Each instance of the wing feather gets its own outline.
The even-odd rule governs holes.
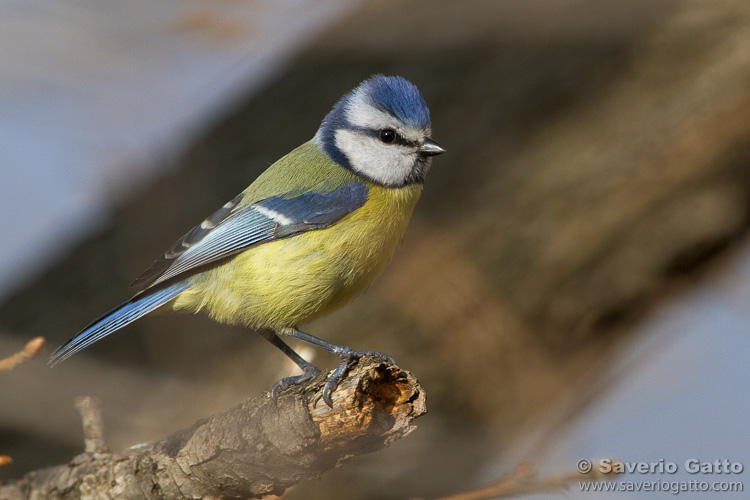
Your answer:
[[[176,277],[191,274],[202,267],[236,254],[252,246],[308,231],[327,227],[365,204],[368,196],[367,186],[359,182],[352,182],[326,192],[308,192],[293,196],[281,195],[270,197],[250,205],[241,205],[242,195],[236,197],[182,237],[130,285],[144,290]]]

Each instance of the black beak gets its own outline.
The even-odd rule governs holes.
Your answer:
[[[418,150],[418,153],[423,156],[428,157],[439,155],[446,152],[439,144],[430,138],[426,138],[423,143]]]

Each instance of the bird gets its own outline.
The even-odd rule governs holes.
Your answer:
[[[340,99],[325,116],[313,138],[270,165],[246,189],[176,241],[131,284],[137,293],[129,300],[106,312],[64,343],[50,356],[49,365],[56,365],[95,342],[154,311],[202,312],[220,323],[241,325],[254,329],[301,368],[302,374],[278,380],[271,390],[272,398],[293,385],[305,383],[321,373],[320,369],[297,354],[281,337],[297,338],[339,356],[339,366],[327,377],[321,397],[328,406],[333,407],[332,395],[345,374],[350,361],[369,354],[392,361],[387,354],[333,344],[300,330],[299,326],[339,308],[365,289],[390,261],[400,243],[431,167],[432,157],[446,152],[431,136],[430,112],[417,86],[402,77],[377,74],[366,79]]]

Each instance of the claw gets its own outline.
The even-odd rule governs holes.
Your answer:
[[[293,328],[282,328],[278,333],[290,336],[309,343],[339,356],[341,360],[340,364],[328,378],[323,389],[321,397],[329,407],[333,408],[332,394],[337,388],[342,378],[346,372],[350,361],[366,356],[371,356],[385,361],[391,364],[395,364],[394,360],[386,354],[380,352],[365,350],[353,350],[350,348],[333,344],[306,333]],[[306,365],[312,366],[294,353],[274,333],[269,339],[295,361],[301,367],[306,368]]]
[[[283,391],[293,386],[303,384],[308,382],[321,373],[321,371],[316,367],[312,366],[302,374],[283,378],[275,383],[271,390],[271,397],[276,404],[279,394]]]
[[[327,379],[322,392],[322,400],[331,408],[333,408],[332,394],[337,388],[343,376],[347,371],[349,359],[342,358],[342,360],[336,369],[331,373]]]
[[[347,347],[341,347],[336,354],[338,354],[341,360],[337,368],[331,373],[327,379],[322,392],[322,400],[331,408],[333,408],[332,394],[337,388],[347,371],[351,361],[367,356],[375,357],[386,361],[391,364],[395,364],[394,360],[387,354],[375,351],[363,350],[353,350]]]

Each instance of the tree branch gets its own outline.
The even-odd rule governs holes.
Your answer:
[[[83,426],[84,442],[84,451],[87,453],[104,453],[108,451],[104,440],[103,421],[101,410],[101,403],[97,398],[87,397],[77,397],[73,406],[80,412]]]
[[[46,340],[42,337],[36,337],[27,343],[21,351],[1,360],[0,358],[0,371],[8,371],[13,369],[18,365],[36,356]]]
[[[501,477],[496,480],[474,489],[453,495],[442,497],[435,500],[492,500],[502,498],[514,498],[527,495],[554,494],[561,494],[566,492],[572,483],[584,481],[590,482],[615,479],[616,475],[603,473],[595,469],[586,473],[576,470],[561,475],[545,478],[538,478],[536,466],[529,462],[524,462],[517,465],[514,471]]]
[[[246,401],[238,406],[207,418],[158,442],[135,446],[119,454],[92,452],[77,456],[70,463],[31,472],[20,479],[0,487],[0,498],[11,500],[34,497],[52,499],[101,498],[133,499],[258,498],[267,494],[280,494],[289,486],[305,479],[314,478],[360,454],[377,451],[416,429],[412,421],[426,412],[424,392],[412,375],[395,366],[366,356],[353,365],[333,396],[334,408],[329,408],[320,399],[325,373],[308,385],[295,387],[283,392],[276,403],[266,396]]]

